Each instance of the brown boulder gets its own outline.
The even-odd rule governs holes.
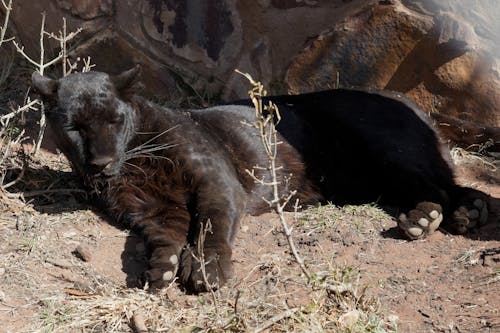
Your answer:
[[[437,15],[431,15],[424,10],[418,11],[410,9],[396,0],[373,5],[361,10],[322,34],[308,45],[303,52],[294,59],[288,70],[286,80],[291,91],[295,93],[329,88],[336,85],[337,79],[340,86],[372,87],[402,92],[413,98],[426,110],[434,111],[491,126],[500,126],[500,114],[498,107],[500,100],[500,84],[499,75],[496,69],[497,61],[482,43],[481,39],[470,25],[448,13]]]

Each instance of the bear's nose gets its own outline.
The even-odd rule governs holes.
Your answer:
[[[102,171],[109,165],[110,165],[113,160],[113,158],[109,156],[100,156],[93,158],[89,163],[90,171],[91,173],[96,174]]]

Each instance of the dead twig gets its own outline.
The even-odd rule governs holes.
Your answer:
[[[264,331],[282,320],[290,317],[298,311],[299,311],[299,308],[292,308],[278,314],[274,316],[257,327],[253,332],[255,333],[259,333],[263,331]]]
[[[71,288],[64,288],[63,291],[67,294],[72,296],[83,297],[95,296],[95,295],[90,293],[75,289]]]
[[[245,171],[252,177],[256,183],[272,187],[272,195],[271,199],[263,198],[277,213],[285,236],[290,249],[294,258],[309,281],[312,279],[312,275],[307,268],[303,259],[300,255],[293,239],[292,234],[293,228],[288,225],[285,218],[284,210],[296,193],[296,191],[291,191],[285,196],[281,196],[279,186],[281,182],[278,178],[278,171],[283,167],[276,164],[279,143],[277,130],[275,125],[282,119],[277,105],[271,102],[263,106],[263,97],[267,95],[262,84],[256,81],[247,73],[243,73],[237,70],[235,71],[247,78],[253,87],[248,93],[255,108],[256,122],[250,125],[258,129],[261,141],[265,150],[269,163],[266,169],[270,175],[270,181],[265,181],[265,176],[259,177],[255,174],[255,169],[260,169],[259,167]],[[294,206],[298,208],[298,203]]]
[[[2,26],[1,28],[0,26],[0,47],[1,47],[3,43],[14,40],[14,38],[13,37],[9,38],[5,38],[5,35],[7,30],[10,17],[10,14],[12,10],[12,4],[13,0],[9,0],[8,4],[3,0],[0,1],[5,9],[5,13],[4,22]]]
[[[37,110],[39,109],[35,106],[41,102],[38,99],[32,100],[28,98],[27,103],[14,109],[12,107],[12,111],[4,115],[0,116],[0,123],[3,127],[7,126],[10,120],[19,114],[28,111],[33,110]]]
[[[37,62],[24,51],[24,46],[20,45],[17,41],[13,40],[13,43],[17,52],[29,62],[35,66],[37,71],[42,75],[44,75],[45,70],[55,64],[61,62],[64,76],[68,75],[77,67],[77,63],[73,64],[69,61],[67,53],[67,46],[68,42],[74,39],[83,29],[79,28],[75,31],[67,33],[67,28],[66,19],[63,17],[63,26],[62,31],[59,31],[58,35],[45,31],[46,13],[42,13],[39,43],[40,43],[40,48],[39,59]],[[40,111],[39,132],[35,144],[34,154],[37,154],[41,146],[46,127],[46,122],[45,107],[42,101],[36,101],[39,105],[38,111]],[[57,56],[47,61],[45,58],[45,38],[46,36],[59,42],[60,50]],[[92,68],[89,57],[85,63],[84,70]],[[31,105],[33,107],[35,103]]]
[[[193,254],[194,259],[200,263],[200,268],[206,289],[210,292],[212,299],[214,308],[217,318],[219,318],[219,314],[217,296],[214,290],[216,286],[210,284],[206,270],[206,263],[204,251],[204,245],[207,233],[212,231],[212,226],[209,218],[206,223],[200,223],[200,232],[199,232],[197,245],[198,257]]]

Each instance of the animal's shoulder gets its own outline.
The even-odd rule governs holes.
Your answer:
[[[253,109],[246,105],[230,104],[220,105],[202,109],[193,109],[184,112],[188,112],[195,121],[208,122],[215,124],[225,124],[238,122],[245,121],[254,121],[255,119]]]

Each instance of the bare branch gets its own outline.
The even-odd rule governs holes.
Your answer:
[[[87,72],[91,71],[94,66],[96,65],[91,63],[91,58],[89,55],[88,57],[83,59],[84,65],[82,69],[82,72]]]
[[[280,195],[279,189],[280,182],[277,171],[283,167],[276,164],[278,146],[281,142],[278,139],[278,133],[275,126],[281,119],[277,106],[271,102],[267,105],[263,107],[262,98],[267,95],[261,83],[253,80],[249,74],[236,71],[248,79],[253,86],[249,93],[255,109],[256,121],[248,125],[258,130],[269,163],[267,168],[257,166],[251,170],[244,170],[256,183],[271,187],[273,193],[271,198],[262,198],[267,204],[275,210],[279,218],[282,230],[294,259],[307,279],[308,283],[316,287],[336,293],[341,293],[354,289],[350,283],[334,284],[336,285],[313,278],[319,274],[312,274],[307,268],[303,259],[300,255],[292,235],[293,227],[289,226],[285,218],[284,210],[296,194],[296,191],[290,191],[284,195]],[[267,329],[277,322],[292,315],[298,310],[296,309],[291,309],[272,318],[255,329],[256,333]],[[270,181],[265,180],[265,176],[260,177],[256,175],[255,170],[268,171],[270,176]],[[298,198],[294,203],[295,217],[299,208]],[[289,179],[284,176],[284,182],[287,183]]]
[[[61,39],[60,40],[60,44],[62,56],[63,76],[67,76],[67,67],[66,69],[67,61],[67,50],[66,45],[67,41],[66,39],[67,31],[67,27],[66,18],[63,17],[63,29],[62,33],[60,32]]]
[[[12,38],[6,39],[5,36],[7,29],[10,17],[10,14],[12,10],[12,0],[9,0],[9,1],[8,5],[4,0],[1,0],[2,4],[5,9],[5,14],[3,26],[0,29],[0,47],[1,47],[3,43],[9,41],[14,39]]]
[[[40,55],[39,68],[38,70],[41,75],[45,74],[44,73],[44,69],[45,67],[43,66],[44,62],[44,52],[45,54],[44,45],[45,25],[46,13],[44,12],[40,15],[42,15],[41,27],[40,32]]]
[[[81,28],[67,34],[67,26],[66,19],[63,17],[63,27],[62,31],[59,31],[59,35],[45,31],[46,13],[42,13],[39,43],[40,43],[39,61],[35,60],[24,51],[24,47],[15,41],[13,41],[15,47],[18,53],[19,53],[28,61],[36,67],[38,72],[43,76],[46,69],[59,62],[62,62],[64,76],[68,74],[67,66],[69,62],[67,58],[67,43],[76,37],[82,30]],[[48,61],[45,58],[45,36],[46,36],[59,42],[60,46],[60,51],[56,57]],[[92,65],[85,65],[85,69]],[[89,59],[87,63],[91,63]],[[72,68],[71,64],[69,68]],[[4,32],[2,28],[2,33]]]
[[[66,62],[69,67],[68,69],[65,69],[65,66],[63,66],[63,71],[65,76],[70,74],[76,70],[78,66],[78,61],[79,63],[80,58],[76,58],[78,59],[73,63],[68,59],[66,59]]]
[[[36,104],[38,104],[41,102],[37,99],[31,101],[28,97],[28,100],[26,104],[22,106],[21,106],[9,113],[1,116],[0,118],[0,122],[2,126],[6,126],[8,124],[9,120],[16,116],[18,114],[26,111],[33,110],[37,110]]]
[[[212,232],[212,224],[209,218],[206,223],[200,222],[200,229],[198,237],[197,247],[198,257],[192,254],[193,258],[200,263],[200,268],[205,286],[207,290],[211,293],[214,309],[216,313],[217,319],[219,319],[219,313],[217,297],[214,290],[215,287],[219,287],[210,284],[206,270],[206,265],[207,263],[205,259],[204,250],[204,246],[207,232]]]
[[[257,333],[263,332],[275,324],[279,322],[284,319],[288,318],[294,315],[299,309],[300,308],[292,308],[278,314],[274,316],[260,325],[252,332]]]
[[[46,120],[45,107],[43,102],[40,102],[40,125],[39,130],[38,137],[36,141],[34,153],[36,155],[40,149],[44,134],[46,127]]]
[[[18,53],[22,55],[25,59],[35,66],[40,74],[44,76],[45,69],[59,62],[62,62],[63,72],[63,76],[67,75],[77,68],[78,59],[73,65],[68,58],[67,51],[67,43],[79,34],[83,30],[80,28],[68,34],[67,31],[67,23],[64,17],[62,31],[59,31],[59,35],[45,31],[46,14],[44,11],[42,14],[39,43],[40,43],[39,61],[37,61],[32,58],[24,51],[24,47],[15,41],[13,43]],[[41,146],[46,126],[46,117],[43,102],[39,101],[40,107],[40,126],[38,136],[35,145],[34,155],[38,152]],[[60,50],[56,57],[48,61],[45,58],[45,36],[46,36],[59,42]],[[83,70],[88,70],[93,67],[90,63],[90,58],[87,58],[87,61],[84,61],[84,66]],[[24,110],[18,110],[9,114],[7,120],[16,114]],[[30,109],[34,105],[35,101],[26,109]],[[9,0],[9,6],[12,0]],[[2,33],[4,33],[4,29],[2,29]]]
[[[20,46],[14,39],[13,43],[18,53],[20,53],[24,58],[37,67],[39,67],[39,63],[34,60],[30,57],[24,52],[24,46]]]
[[[236,69],[236,72],[246,77],[252,85],[252,89],[248,93],[254,105],[256,120],[252,127],[256,127],[259,131],[260,138],[267,156],[269,165],[267,169],[270,174],[270,181],[265,181],[264,177],[258,178],[255,173],[255,169],[251,171],[245,170],[254,180],[257,183],[271,187],[273,195],[270,199],[263,198],[264,201],[277,212],[282,228],[290,249],[295,260],[299,265],[302,271],[310,283],[312,279],[312,275],[306,267],[303,259],[299,254],[292,236],[292,228],[287,224],[284,213],[284,208],[296,194],[296,191],[292,191],[284,197],[280,196],[279,187],[281,183],[278,179],[278,171],[283,167],[277,165],[277,157],[278,147],[281,143],[278,139],[278,134],[275,125],[282,119],[277,106],[270,101],[264,107],[262,99],[267,93],[261,83],[254,80],[250,74],[241,72]]]

